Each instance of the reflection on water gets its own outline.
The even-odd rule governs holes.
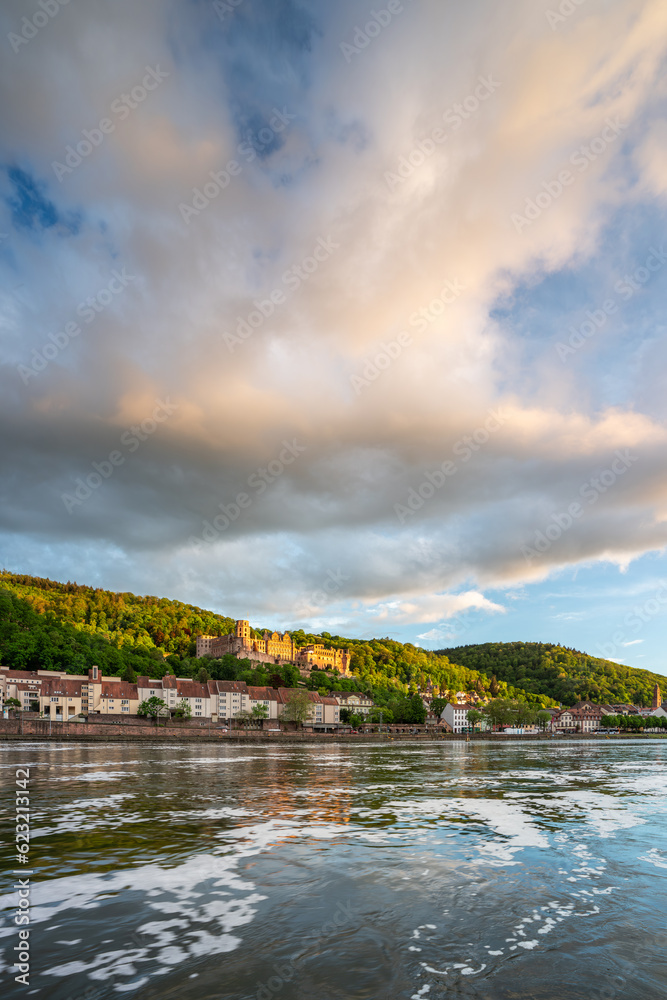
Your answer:
[[[0,747],[1,782],[13,804],[15,767],[31,767],[32,959],[30,988],[14,984],[11,967],[17,930],[11,921],[16,899],[7,881],[0,941],[3,996],[39,995],[55,999],[103,997],[290,1000],[318,998],[515,998],[666,997],[663,926],[667,903],[664,883],[667,866],[664,742],[645,740],[619,743],[391,744],[180,747],[23,744]],[[5,851],[3,872],[13,871],[14,856]],[[11,830],[5,813],[2,842],[9,844]]]

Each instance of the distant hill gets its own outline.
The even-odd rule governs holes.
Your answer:
[[[595,657],[567,647],[546,643],[509,642],[468,645],[439,650],[437,654],[514,686],[536,695],[546,695],[566,705],[587,699],[600,703],[611,702],[650,705],[655,683],[659,684],[664,692],[667,687],[667,678],[657,674]]]

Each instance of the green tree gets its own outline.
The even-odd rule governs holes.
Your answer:
[[[132,684],[136,683],[137,679],[137,675],[135,671],[130,663],[126,663],[124,666],[120,675],[122,681]]]
[[[470,709],[467,714],[467,719],[470,726],[472,726],[473,734],[477,725],[483,718],[483,713],[476,709]]]
[[[253,720],[253,714],[251,711],[245,710],[240,710],[235,714],[234,718],[247,729],[250,724]]]
[[[412,695],[409,701],[408,717],[407,721],[421,725],[423,725],[426,719],[427,711],[422,698],[418,693]]]
[[[290,697],[282,713],[282,718],[286,721],[291,721],[295,722],[300,726],[310,718],[312,706],[308,693],[304,690],[295,690]]]
[[[13,697],[9,697],[4,703],[4,707],[11,710],[21,709],[21,704],[19,700]]]
[[[491,726],[498,726],[508,725],[513,721],[510,703],[507,699],[496,698],[490,701],[484,708],[484,714]]]
[[[154,718],[157,726],[159,717],[169,712],[164,701],[156,696],[152,696],[148,699],[143,701],[139,706],[137,711],[137,715],[147,717]]]
[[[191,718],[192,712],[190,704],[186,699],[182,699],[175,707],[174,712],[174,716],[178,718],[188,719]]]
[[[544,731],[550,727],[552,719],[551,713],[547,711],[539,711],[537,714],[537,723],[542,731]]]
[[[435,714],[439,719],[449,701],[445,698],[436,698],[432,700],[430,707],[431,712]]]
[[[394,717],[390,708],[381,708],[377,706],[372,708],[368,717],[368,721],[377,724],[388,725],[394,721]],[[349,710],[345,709],[341,709],[341,717],[343,711],[347,712],[349,716]]]
[[[523,701],[514,701],[512,704],[513,719],[514,723],[517,727],[522,727],[532,725],[536,722],[538,716],[538,712],[535,706]]]
[[[258,722],[264,719],[268,718],[269,711],[266,705],[257,703],[253,707],[251,713],[253,720]]]

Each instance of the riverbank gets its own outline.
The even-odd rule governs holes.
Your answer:
[[[422,732],[364,733],[357,734],[304,732],[285,730],[249,730],[235,729],[226,731],[206,726],[160,725],[126,725],[112,719],[94,723],[52,722],[42,719],[24,719],[0,719],[0,742],[16,742],[42,740],[57,742],[142,743],[146,742],[229,743],[271,743],[306,742],[325,743],[333,740],[353,743],[362,740],[380,743],[401,742],[492,742],[501,743],[507,740],[516,740],[536,742],[553,741],[557,743],[581,739],[601,741],[645,738],[666,739],[667,735],[635,733],[627,733],[614,735],[574,734],[553,736],[547,733],[518,735],[480,733],[470,736],[462,734]]]

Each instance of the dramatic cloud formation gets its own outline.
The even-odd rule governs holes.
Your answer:
[[[47,14],[8,0],[0,16],[5,42],[0,227],[3,335],[0,405],[4,451],[2,542],[7,569],[170,595],[277,625],[305,624],[358,634],[394,634],[430,643],[474,641],[511,619],[515,637],[605,642],[626,602],[586,610],[588,632],[564,632],[568,611],[581,609],[574,585],[555,636],[546,604],[537,635],[527,635],[531,598],[548,601],[549,578],[581,568],[595,592],[605,563],[627,571],[640,591],[654,587],[667,537],[664,309],[667,7],[659,0],[588,0],[578,6],[528,2],[406,0],[370,9],[359,3],[283,0],[52,3]],[[605,594],[619,580],[605,574]]]

